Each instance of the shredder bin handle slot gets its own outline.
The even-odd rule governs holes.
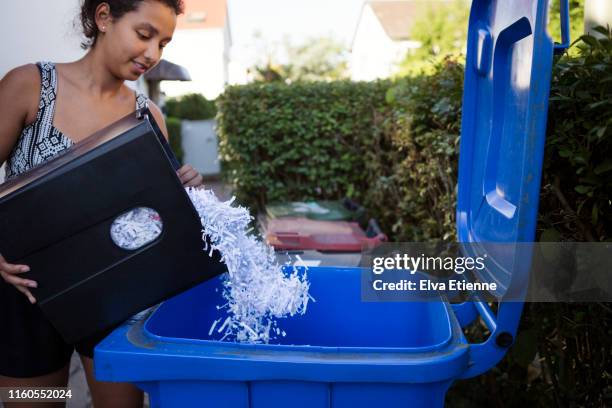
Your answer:
[[[554,54],[562,54],[570,45],[570,30],[569,7],[569,0],[560,0],[560,19],[562,43],[554,43]]]

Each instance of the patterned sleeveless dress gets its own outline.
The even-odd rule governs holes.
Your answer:
[[[57,72],[54,64],[50,62],[38,62],[37,66],[41,76],[41,88],[38,112],[35,121],[23,129],[21,135],[9,156],[6,165],[6,181],[33,168],[49,160],[73,145],[73,141],[53,126],[54,113],[57,90]],[[146,106],[147,99],[144,94],[136,93],[136,110]]]

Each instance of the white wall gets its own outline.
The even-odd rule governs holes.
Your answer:
[[[9,70],[17,66],[42,60],[48,60],[56,62],[65,62],[77,59],[85,53],[80,48],[81,35],[80,25],[74,26],[79,8],[79,0],[20,0],[18,1],[3,1],[0,16],[0,34],[3,40],[0,44],[0,77],[5,75]]]
[[[182,137],[182,145],[184,152],[183,161],[193,166],[197,171],[206,176],[217,175],[220,173],[220,164],[218,154],[218,139],[215,130],[216,122],[213,120],[201,120],[197,121],[183,120],[181,133]]]
[[[380,22],[373,11],[370,5],[365,4],[354,38],[349,61],[350,70],[352,79],[357,81],[361,80],[366,81],[374,80],[380,78],[387,78],[395,73],[396,66],[403,58],[408,50],[419,46],[418,42],[410,41],[406,41],[394,42],[386,33]]]
[[[229,68],[231,57],[231,37],[230,24],[228,18],[223,29],[223,58],[224,80],[224,84],[227,84],[229,81]]]
[[[163,58],[184,67],[189,71],[192,81],[181,82],[177,81],[161,81],[161,89],[169,96],[177,96],[187,93],[202,93],[207,99],[214,99],[223,91],[227,75],[224,60],[225,56],[224,33],[223,29],[194,29],[190,30],[177,30],[174,34],[172,42],[164,50]]]

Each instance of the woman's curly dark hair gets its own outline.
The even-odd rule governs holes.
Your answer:
[[[118,19],[127,13],[136,10],[144,0],[83,0],[81,5],[80,18],[82,27],[86,40],[81,43],[81,47],[84,49],[90,48],[95,44],[99,31],[95,21],[95,13],[99,4],[106,3],[109,5],[111,15],[114,19]],[[182,14],[184,10],[183,0],[155,0],[173,9],[177,15]]]

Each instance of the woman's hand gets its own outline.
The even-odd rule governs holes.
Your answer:
[[[202,186],[203,178],[191,165],[186,164],[181,167],[177,172],[177,176],[178,175],[184,187],[198,187]]]
[[[36,288],[38,284],[34,281],[25,279],[16,276],[21,273],[27,272],[31,269],[25,265],[15,265],[7,263],[4,257],[0,254],[0,275],[5,282],[12,285],[25,295],[33,305],[36,301],[36,300],[29,290],[28,288]]]

